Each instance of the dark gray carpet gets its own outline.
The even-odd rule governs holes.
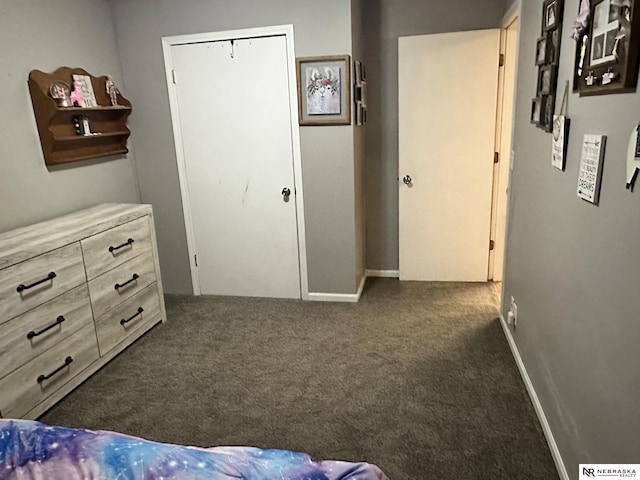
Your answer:
[[[425,283],[403,282],[393,279],[370,279],[359,304],[320,303],[284,300],[210,297],[166,296],[168,322],[156,327],[41,418],[45,423],[119,431],[158,441],[204,446],[243,445],[304,451],[319,459],[337,459],[377,463],[392,480],[417,479],[558,479],[553,462],[498,320],[497,295],[492,284]]]

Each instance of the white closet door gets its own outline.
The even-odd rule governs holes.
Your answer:
[[[284,35],[241,40],[187,44],[172,47],[173,66],[175,71],[178,106],[191,216],[198,263],[197,271],[202,294],[296,298],[300,298],[300,278],[293,164],[292,135],[286,42]],[[282,194],[288,188],[290,195]]]

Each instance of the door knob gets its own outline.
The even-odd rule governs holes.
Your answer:
[[[411,184],[412,182],[412,178],[408,175],[406,175],[403,179],[403,183],[407,185]]]
[[[288,187],[284,187],[281,193],[282,193],[283,197],[289,197],[291,195],[291,191]]]

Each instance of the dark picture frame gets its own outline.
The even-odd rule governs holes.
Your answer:
[[[557,77],[557,67],[553,65],[547,65],[549,66],[540,67],[538,73],[537,92],[538,96],[551,95],[555,94],[555,89]]]
[[[577,43],[574,68],[574,90],[582,96],[635,92],[637,87],[640,50],[640,9],[634,0],[630,0],[630,7],[618,7],[611,5],[611,0],[592,0],[590,8],[590,22],[582,37]]]
[[[536,49],[535,64],[539,66],[544,65],[548,62],[549,56],[548,39],[549,35],[545,35],[537,39],[536,45]]]
[[[553,119],[554,115],[555,99],[553,95],[548,95],[544,100],[544,109],[541,113],[540,126],[547,131],[552,132],[553,128]]]
[[[543,116],[546,108],[545,102],[546,98],[544,97],[537,97],[532,99],[531,108],[530,122],[537,125],[541,125],[541,120],[543,120]]]
[[[559,63],[560,52],[561,38],[560,39],[561,32],[559,28],[557,28],[547,32],[547,41],[548,59],[548,63],[554,65],[558,65]]]
[[[543,31],[547,31],[558,27],[562,17],[561,6],[559,0],[545,0],[543,6]]]

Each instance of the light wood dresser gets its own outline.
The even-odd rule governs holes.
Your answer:
[[[166,319],[152,210],[150,205],[130,204],[105,204],[37,224],[0,234],[0,418],[35,418],[43,413],[157,323]]]

